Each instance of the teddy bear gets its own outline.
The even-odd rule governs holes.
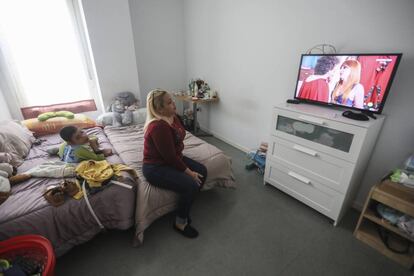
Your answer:
[[[126,92],[121,92],[117,94],[113,101],[109,106],[107,110],[108,112],[112,112],[112,120],[111,124],[114,126],[119,126],[128,125],[132,124],[133,120],[133,111],[139,108],[139,102],[135,96],[132,92],[124,91]],[[110,124],[109,122],[106,123]]]

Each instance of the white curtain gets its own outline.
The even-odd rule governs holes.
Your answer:
[[[94,94],[91,90],[91,81],[93,81],[93,75],[88,69],[85,51],[82,47],[82,40],[74,18],[72,0],[0,0],[0,87],[11,108],[53,104],[92,99]]]

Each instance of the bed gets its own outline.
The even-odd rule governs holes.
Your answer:
[[[41,234],[50,240],[57,256],[62,255],[74,246],[85,242],[89,240],[101,231],[89,210],[84,199],[78,200],[68,198],[62,206],[56,207],[50,206],[43,197],[43,193],[46,187],[59,183],[62,179],[40,178],[33,178],[12,187],[11,195],[0,207],[0,241],[15,236],[29,234]],[[129,189],[115,185],[108,185],[105,189],[88,197],[96,214],[105,227],[109,229],[127,229],[134,225],[134,217],[136,193],[135,188]],[[58,159],[57,157],[50,157],[45,150],[62,142],[58,134],[40,137],[44,140],[40,145],[31,147],[29,154],[25,159],[22,165],[18,167],[18,172],[22,173],[37,165]],[[104,148],[113,148],[111,144],[101,128],[86,129],[86,133],[98,136],[100,145]],[[107,159],[111,164],[123,162],[117,153]],[[125,182],[136,187],[136,182],[133,177],[125,173]]]
[[[136,230],[134,240],[134,245],[138,246],[142,244],[144,239],[144,232],[150,225],[154,221],[160,217],[174,210],[177,202],[177,195],[170,191],[151,186],[146,180],[142,173],[143,148],[144,140],[143,125],[136,125],[125,127],[116,127],[108,126],[104,128],[104,132],[125,164],[136,170],[138,175],[137,198],[137,203],[135,213],[135,222]],[[235,188],[235,181],[231,166],[231,159],[216,147],[187,132],[184,142],[185,147],[183,154],[205,165],[208,171],[208,176],[202,190],[208,190],[216,186],[220,187]]]

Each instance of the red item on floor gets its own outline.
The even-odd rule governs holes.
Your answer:
[[[41,266],[42,270],[41,276],[54,276],[54,272],[56,260],[52,245],[49,240],[39,235],[24,235],[11,238],[7,240],[0,242],[0,259],[12,260],[18,257],[24,257],[33,261],[37,263]]]

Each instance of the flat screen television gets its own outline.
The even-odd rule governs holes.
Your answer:
[[[399,63],[401,58],[402,54],[303,54],[301,58],[294,98],[304,102],[336,106],[340,106],[372,113],[380,114],[383,108]]]

